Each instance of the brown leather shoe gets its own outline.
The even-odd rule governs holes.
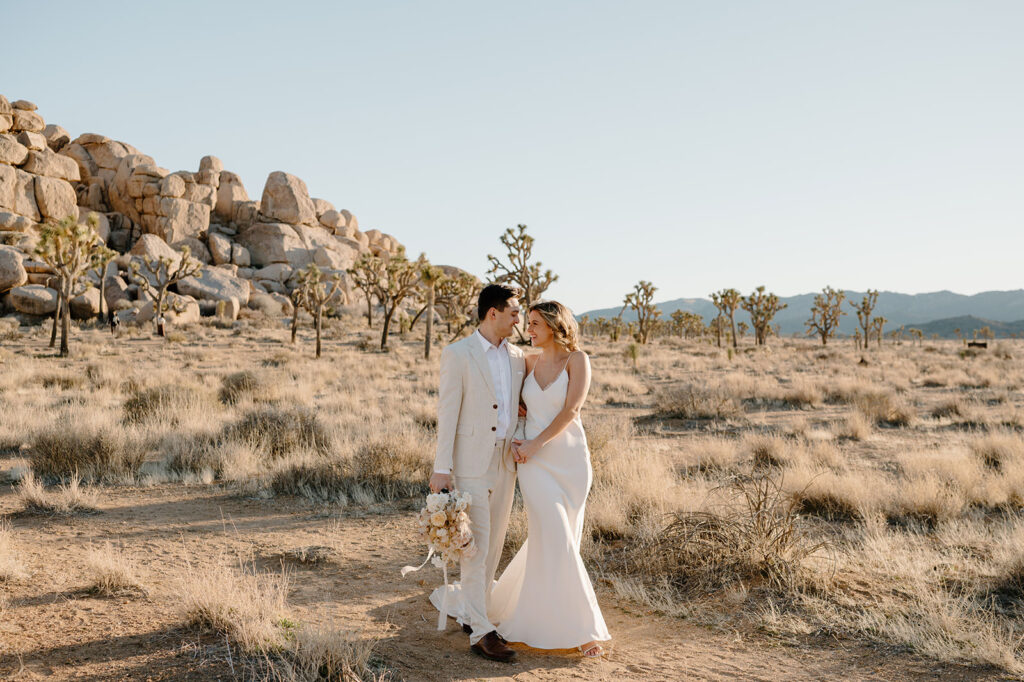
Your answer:
[[[471,651],[485,658],[501,662],[512,662],[515,657],[515,651],[510,648],[501,641],[496,631],[491,631],[485,635],[475,644],[471,645]]]
[[[462,628],[463,632],[468,635],[471,635],[473,631],[471,626],[467,623],[463,623]],[[506,639],[495,631],[499,640],[504,644],[508,643]]]

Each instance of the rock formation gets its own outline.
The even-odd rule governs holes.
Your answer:
[[[73,138],[63,127],[46,123],[33,103],[0,96],[0,302],[4,311],[32,315],[51,314],[57,301],[48,267],[31,259],[41,223],[73,215],[83,221],[93,212],[99,220],[99,235],[108,246],[123,254],[105,274],[105,303],[127,320],[142,321],[152,316],[152,304],[129,277],[131,261],[162,256],[177,258],[185,245],[204,266],[201,272],[171,287],[180,320],[197,318],[200,310],[212,310],[216,303],[286,310],[295,271],[314,262],[328,274],[340,274],[346,303],[359,304],[360,293],[351,285],[346,271],[364,251],[387,256],[402,248],[396,239],[377,230],[360,231],[358,220],[349,210],[337,209],[327,200],[311,197],[303,180],[280,170],[270,174],[258,201],[251,200],[238,175],[225,169],[217,156],[203,156],[196,171],[169,171],[131,145],[91,132]],[[87,288],[71,301],[73,316],[83,319],[99,311],[99,294]],[[91,284],[99,284],[99,275],[90,273]]]

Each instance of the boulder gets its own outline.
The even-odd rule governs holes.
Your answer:
[[[42,134],[45,138],[48,146],[53,152],[58,152],[70,143],[70,136],[67,130],[58,125],[53,124],[49,124],[44,127]]]
[[[224,300],[218,301],[216,310],[218,319],[219,318],[223,321],[233,321],[237,320],[241,309],[241,305],[236,297],[232,296]]]
[[[183,296],[168,292],[166,298],[170,308],[165,314],[168,325],[182,325],[196,323],[200,321],[200,311],[198,303],[195,299],[189,296]],[[150,300],[143,303],[132,316],[132,321],[141,324],[154,320],[155,301]]]
[[[160,217],[156,221],[156,227],[154,231],[161,235],[167,242],[172,243],[178,242],[188,237],[195,237],[208,229],[210,212],[209,206],[180,199],[165,197],[160,199],[158,213]]]
[[[353,230],[358,231],[359,226],[358,221],[354,215],[349,211],[343,209],[341,212],[346,219],[346,225],[352,228]]]
[[[231,263],[241,268],[248,268],[251,264],[251,257],[248,250],[243,246],[239,244],[233,244],[231,252]]]
[[[77,142],[73,142],[62,149],[59,153],[75,161],[79,168],[81,181],[88,182],[98,176],[100,169],[87,149]],[[105,190],[108,183],[104,181],[102,184]]]
[[[11,103],[11,107],[14,109],[18,109],[26,111],[36,111],[38,108],[36,104],[30,101],[22,99],[20,99]]]
[[[95,287],[89,287],[82,293],[75,297],[71,298],[69,304],[71,315],[73,319],[89,319],[99,314],[100,310],[100,291]]]
[[[158,236],[153,234],[143,234],[130,250],[130,255],[154,259],[164,257],[169,258],[175,263],[180,261],[181,254],[170,246],[162,239]]]
[[[204,267],[197,276],[185,278],[177,283],[178,292],[202,300],[227,300],[233,296],[243,304],[247,304],[250,290],[249,283],[245,280],[234,276],[226,270],[219,268]]]
[[[130,154],[121,159],[113,178],[108,184],[108,197],[110,205],[113,210],[126,215],[134,222],[141,222],[141,216],[135,205],[134,201],[128,191],[128,185],[137,167],[154,163],[152,158],[141,154]]]
[[[4,95],[0,94],[0,114],[12,114],[13,108],[11,104]]]
[[[9,211],[4,210],[0,210],[0,230],[25,233],[37,223],[25,217]]]
[[[212,262],[211,255],[205,243],[195,237],[187,237],[171,245],[174,248],[180,250],[185,246],[189,247],[191,255],[194,259],[204,264],[208,264]]]
[[[250,297],[248,308],[255,310],[259,310],[269,316],[278,316],[282,314],[286,314],[290,315],[292,311],[292,303],[285,297],[283,297],[288,306],[287,310],[274,294],[259,292],[255,292]]]
[[[252,264],[257,267],[278,263],[287,263],[297,267],[303,267],[312,262],[312,256],[303,240],[292,226],[284,223],[256,223],[238,235],[237,242],[249,250]]]
[[[36,202],[34,186],[35,176],[10,166],[0,164],[0,208],[5,208],[38,223],[41,218]]]
[[[0,292],[5,292],[13,288],[24,285],[27,281],[27,273],[22,263],[23,259],[21,252],[12,247],[4,246],[0,246]]]
[[[40,133],[23,131],[17,134],[17,141],[28,149],[34,151],[49,150],[46,138]]]
[[[159,187],[159,195],[163,197],[178,198],[183,196],[185,192],[185,182],[179,175],[171,174],[161,180]]]
[[[120,301],[130,301],[130,297],[128,293],[128,285],[122,277],[118,276],[110,276],[106,278],[104,286],[104,298],[108,310],[117,310]]]
[[[59,154],[48,149],[29,152],[28,158],[22,167],[26,172],[76,182],[81,180],[80,170],[76,162],[67,156]]]
[[[352,266],[358,256],[358,251],[354,251],[349,248],[344,254],[339,250],[330,250],[322,246],[315,248],[313,259],[314,263],[322,268],[328,268],[336,270],[346,270]]]
[[[305,184],[300,178],[280,171],[274,171],[268,177],[261,200],[261,213],[271,220],[291,224],[307,223],[316,224],[317,220],[314,207]]]
[[[312,198],[311,200],[313,204],[315,213],[318,219],[326,212],[334,210],[334,206],[329,201],[318,198]]]
[[[9,131],[13,125],[13,117],[8,114],[0,113],[0,133],[5,133]]]
[[[234,210],[234,202],[248,202],[249,198],[240,178],[235,173],[224,171],[220,173],[220,181],[217,191],[214,212],[225,221],[231,221],[235,219]]]
[[[12,130],[19,131],[40,132],[45,128],[45,123],[42,117],[35,112],[16,108],[13,111],[13,121]]]
[[[77,220],[79,214],[76,194],[70,183],[57,178],[40,176],[36,178],[34,184],[36,201],[40,214],[44,220],[50,219],[57,221],[69,216],[73,216]]]
[[[257,222],[260,206],[259,202],[255,201],[235,201],[232,206],[233,222],[241,229],[245,229]]]
[[[329,230],[334,233],[344,229],[346,225],[346,217],[340,212],[332,209],[325,212],[319,216],[319,223]]]
[[[81,136],[76,141],[85,146],[91,156],[98,167],[116,171],[123,159],[130,155],[138,153],[136,149],[130,145],[100,136],[100,141],[91,141],[81,142],[84,138],[92,140],[86,136]]]
[[[383,233],[376,229],[372,229],[364,232],[365,236],[367,237],[368,241],[371,246],[381,244],[381,240]]]
[[[294,268],[286,264],[273,264],[255,271],[251,277],[255,280],[266,280],[275,281],[281,283],[288,281],[294,272]]]
[[[213,263],[219,265],[223,263],[227,263],[232,262],[232,243],[227,237],[215,232],[208,233],[208,244]]]
[[[208,155],[203,157],[200,161],[199,168],[199,172],[210,171],[216,173],[223,171],[223,162],[217,157]]]
[[[15,137],[10,135],[0,134],[0,164],[15,165],[21,165],[27,159],[29,151],[28,148],[21,144]]]
[[[37,284],[31,284],[12,288],[10,292],[9,303],[16,311],[32,315],[46,315],[51,314],[56,310],[58,295],[56,290]]]

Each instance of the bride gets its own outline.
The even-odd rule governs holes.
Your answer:
[[[586,438],[579,416],[589,389],[591,374],[588,356],[580,350],[577,322],[567,307],[554,301],[536,303],[529,309],[528,330],[533,345],[542,351],[526,358],[527,377],[521,392],[527,409],[525,440],[512,440],[512,456],[518,464],[518,480],[528,519],[528,537],[493,588],[489,608],[502,638],[544,649],[578,648],[587,658],[605,654],[599,642],[611,639],[579,552],[583,528],[585,503],[593,479]]]

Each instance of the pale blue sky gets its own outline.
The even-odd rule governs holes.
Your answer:
[[[1024,2],[979,0],[743,2],[481,2],[53,2],[1,2],[5,25],[0,94],[36,101],[46,121],[62,124],[74,135],[96,131],[133,144],[169,169],[196,169],[203,154],[214,154],[241,176],[251,196],[258,199],[268,172],[281,169],[304,178],[312,193],[356,213],[362,226],[394,234],[414,252],[482,274],[504,228],[525,222],[538,240],[536,254],[563,277],[550,293],[578,311],[615,305],[641,277],[659,286],[658,300],[696,296],[730,285],[747,291],[762,283],[783,296],[832,287],[905,291],[1019,289],[1024,279]]]

